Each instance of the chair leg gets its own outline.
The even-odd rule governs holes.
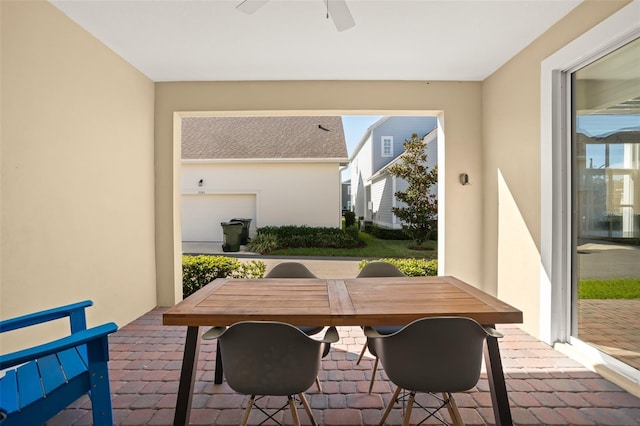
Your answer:
[[[322,393],[322,389],[321,384],[317,376],[315,380],[315,381],[317,388],[320,393]]]
[[[412,414],[412,409],[415,397],[415,392],[411,392],[409,398],[407,405],[406,411],[404,415],[403,426],[409,426],[410,422],[411,412]]]
[[[255,400],[255,395],[251,395],[251,396],[247,404],[243,417],[241,421],[241,426],[246,426],[247,424],[250,413]]]
[[[378,426],[382,426],[390,413],[398,397],[401,390],[402,390],[399,386],[397,388],[385,410]]]
[[[364,344],[358,359],[356,363],[356,365],[360,365],[359,364],[363,357],[367,349],[367,345],[365,341],[365,344]]]
[[[370,383],[369,388],[369,392],[367,393],[371,394],[373,386],[374,386],[375,378],[376,373],[377,371],[379,360],[377,356],[376,357],[374,363],[371,380]]]
[[[92,407],[92,411],[93,421],[95,426],[112,426],[113,419],[108,364],[108,349],[107,336],[101,338],[87,343],[87,349],[89,364],[90,381],[91,389],[90,396]]]
[[[456,402],[452,394],[450,393],[443,393],[443,398],[447,401],[447,409],[449,413],[452,420],[452,424],[455,426],[465,426],[463,421]]]
[[[291,396],[288,396],[290,410],[291,410],[293,420],[293,424],[296,426],[300,426],[300,422],[297,410],[297,408],[295,404],[294,398],[290,395]]]
[[[309,418],[312,426],[317,426],[317,424],[307,400],[304,394],[300,392],[299,397]]]

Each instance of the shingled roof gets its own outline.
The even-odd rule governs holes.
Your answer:
[[[285,116],[283,117],[185,117],[182,121],[182,159],[327,159],[346,160],[348,156],[341,116]]]

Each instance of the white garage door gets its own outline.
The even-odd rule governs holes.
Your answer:
[[[251,229],[255,229],[256,205],[256,195],[248,194],[234,195],[230,194],[220,195],[206,194],[208,195],[183,195],[181,208],[182,214],[182,241],[209,241],[219,242],[223,241],[223,233],[220,223],[235,218],[252,218],[250,235],[254,235]]]

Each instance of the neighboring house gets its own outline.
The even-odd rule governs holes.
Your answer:
[[[420,137],[424,137],[429,134],[428,160],[431,165],[435,165],[437,158],[437,149],[436,132],[437,118],[432,116],[407,117],[403,116],[385,116],[368,128],[350,159],[351,181],[351,194],[352,208],[357,217],[361,217],[385,228],[401,229],[401,223],[392,212],[392,208],[400,205],[394,194],[407,188],[407,184],[404,180],[396,178],[388,173],[388,167],[394,162],[399,161],[400,156],[404,151],[404,141],[411,139],[412,134],[416,133]]]
[[[389,168],[393,165],[402,161],[402,153],[398,157],[383,167],[369,178],[371,190],[372,220],[377,225],[387,228],[398,229],[402,227],[402,223],[392,211],[392,207],[401,207],[405,204],[398,200],[394,194],[399,191],[406,191],[408,184],[404,179],[395,177],[389,173]],[[431,169],[437,164],[437,129],[435,129],[423,137],[426,143],[427,161],[427,168]],[[430,188],[430,192],[437,194],[437,184]]]
[[[351,180],[346,181],[342,182],[341,188],[341,194],[342,212],[351,211],[351,205],[352,207],[351,198]]]
[[[223,241],[222,223],[235,218],[252,219],[249,234],[253,236],[257,227],[272,225],[340,226],[341,215],[340,188],[340,167],[347,164],[347,152],[341,116],[288,116],[284,117],[187,117],[182,120],[181,212],[182,210],[182,241]]]

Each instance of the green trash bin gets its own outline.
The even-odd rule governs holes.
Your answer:
[[[241,236],[243,227],[243,223],[238,221],[234,222],[222,222],[221,225],[223,229],[223,241],[222,248],[224,252],[237,252],[240,250]]]
[[[249,239],[249,229],[252,219],[242,218],[235,218],[230,220],[232,221],[230,222],[242,222],[243,226],[241,237],[241,245],[245,245],[248,243]]]

